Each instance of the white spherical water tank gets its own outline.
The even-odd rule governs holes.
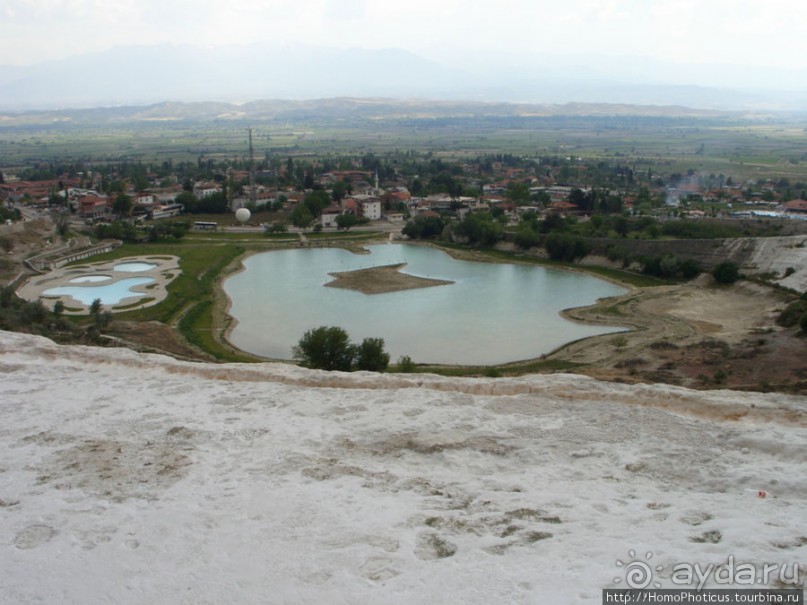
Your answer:
[[[243,224],[250,220],[251,214],[250,210],[246,208],[239,208],[235,214],[236,220],[242,224]]]

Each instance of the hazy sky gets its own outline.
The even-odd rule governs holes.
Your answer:
[[[312,43],[327,46],[407,49],[437,61],[454,64],[494,53],[571,55],[634,56],[684,63],[700,62],[774,66],[791,69],[807,69],[807,2],[799,0],[277,0],[0,0],[0,64],[20,65],[108,48],[116,45],[182,43],[211,46],[247,42]]]

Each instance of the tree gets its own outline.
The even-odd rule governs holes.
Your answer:
[[[179,240],[186,234],[189,227],[188,223],[184,222],[173,222],[169,223],[159,222],[150,226],[147,230],[147,240],[153,242],[163,240]]]
[[[408,221],[402,230],[403,234],[412,239],[428,239],[435,238],[441,235],[445,225],[443,219],[439,216],[427,216],[419,215],[412,220]]]
[[[198,200],[196,207],[196,212],[203,213],[211,213],[224,214],[229,212],[229,205],[225,192],[217,191]]]
[[[455,227],[455,233],[460,236],[467,237],[470,244],[478,244],[484,246],[491,246],[502,239],[504,230],[501,224],[493,219],[492,214],[484,212],[470,214],[461,222]]]
[[[133,208],[133,202],[130,196],[124,193],[119,193],[116,197],[113,203],[113,211],[120,216],[128,216]]]
[[[197,208],[198,200],[196,196],[190,191],[185,191],[175,197],[175,202],[183,205],[184,212],[189,213],[195,213]]]
[[[100,224],[95,227],[95,234],[98,239],[118,239],[131,242],[134,242],[139,240],[137,229],[131,223],[122,221],[115,221],[110,224]]]
[[[69,211],[66,209],[58,209],[53,212],[52,217],[57,231],[61,236],[65,236],[69,229]]]
[[[591,197],[587,196],[585,192],[578,188],[573,188],[569,195],[569,202],[575,204],[578,208],[582,210],[587,211],[591,210],[592,203],[591,202]]]
[[[566,220],[560,215],[554,212],[547,215],[545,219],[541,222],[540,231],[543,233],[550,233],[564,231],[566,228]]]
[[[108,311],[103,311],[103,305],[100,298],[98,298],[93,300],[89,310],[90,314],[93,319],[93,327],[98,331],[108,325],[111,319],[111,313]]]
[[[356,365],[356,369],[375,372],[382,372],[386,370],[389,364],[390,358],[389,354],[384,351],[384,339],[380,338],[365,338],[359,346],[357,352]]]
[[[0,308],[10,308],[15,298],[15,289],[13,286],[7,285],[0,289]]]
[[[332,188],[331,195],[332,199],[336,202],[339,202],[347,196],[350,193],[352,189],[349,183],[341,180],[334,183]]]
[[[612,227],[619,235],[626,238],[630,228],[630,224],[627,218],[624,216],[619,215],[613,217],[611,223]]]
[[[323,209],[330,205],[330,195],[323,189],[313,191],[305,196],[303,203],[308,209],[313,218],[320,215]]]
[[[544,190],[540,190],[531,196],[531,200],[545,205],[551,203],[551,197],[548,192]]]
[[[524,205],[529,202],[530,196],[529,186],[525,183],[521,182],[512,181],[507,185],[506,196],[508,200],[518,205]]]
[[[55,304],[54,305],[53,311],[54,315],[56,318],[60,318],[64,312],[64,310],[65,306],[62,300],[57,300]]]
[[[538,246],[541,242],[541,236],[533,227],[529,222],[522,221],[514,237],[514,243],[521,248],[526,249]]]
[[[348,230],[353,226],[357,224],[358,220],[356,216],[352,214],[339,214],[336,219],[336,223],[338,228]]]
[[[443,171],[431,178],[428,188],[429,193],[448,193],[453,198],[460,197],[463,193],[463,185],[458,181],[447,171]]]
[[[298,204],[292,212],[290,216],[293,225],[304,230],[314,221],[314,217],[305,204]]]
[[[343,328],[323,326],[307,331],[293,349],[293,357],[303,365],[310,368],[332,371],[350,371],[356,354],[356,346],[350,343],[347,332]]]

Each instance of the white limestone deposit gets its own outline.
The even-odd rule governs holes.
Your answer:
[[[732,555],[736,563],[788,565],[786,575],[769,577],[765,586],[786,586],[797,563],[800,584],[807,573],[807,401],[804,397],[724,391],[701,392],[661,385],[619,385],[571,375],[545,375],[511,379],[455,379],[423,375],[328,374],[280,364],[218,365],[188,363],[127,350],[59,346],[39,337],[0,332],[0,602],[12,603],[600,603],[603,587],[625,587],[627,566],[633,559],[652,562],[652,581],[666,587],[695,587],[675,585],[672,570],[678,564],[721,565]],[[722,587],[711,577],[706,586]]]

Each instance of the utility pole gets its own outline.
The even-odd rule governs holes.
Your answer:
[[[251,126],[248,130],[249,134],[249,151],[250,155],[249,174],[250,198],[253,211],[255,210],[257,203],[257,194],[255,186],[254,169],[254,152],[252,134],[252,130]]]

